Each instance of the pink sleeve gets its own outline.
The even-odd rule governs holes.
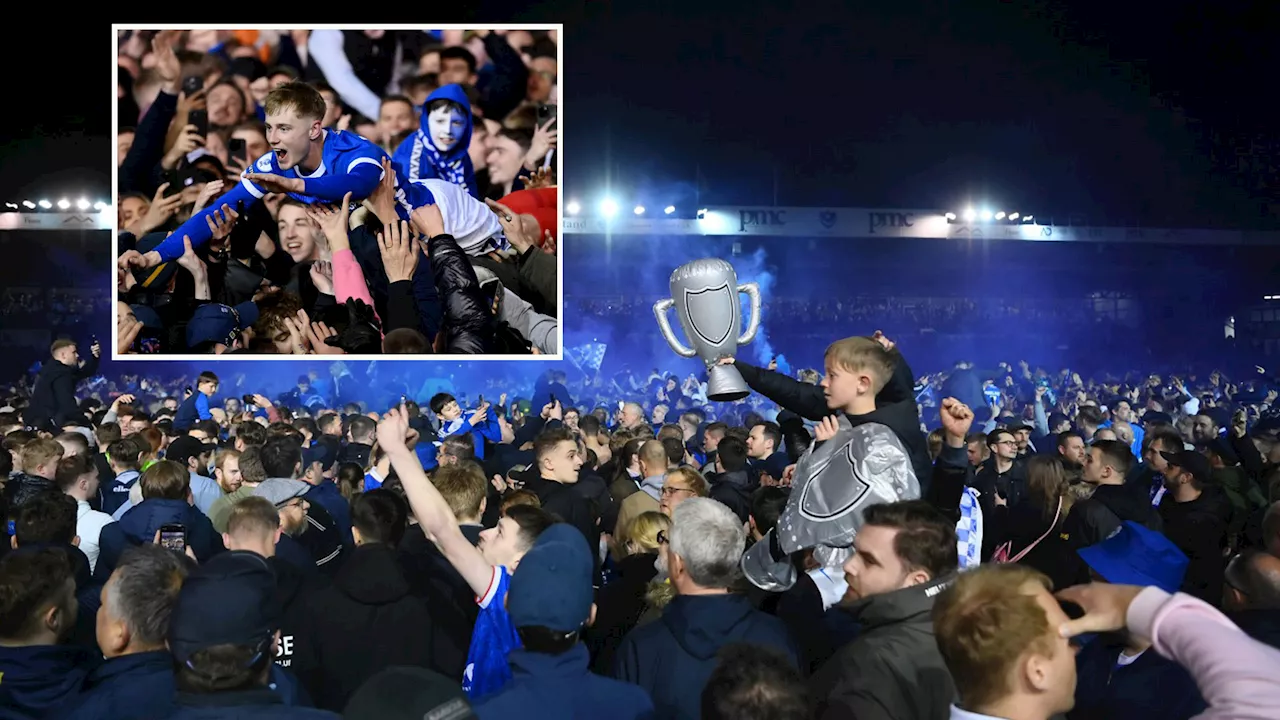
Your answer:
[[[1173,595],[1149,586],[1137,596],[1128,610],[1127,623],[1130,630],[1151,640],[1157,652],[1183,666],[1193,677],[1209,709],[1196,717],[1202,720],[1245,720],[1251,718],[1274,718],[1280,703],[1280,651],[1251,639],[1220,612],[1203,601],[1181,593]]]
[[[350,249],[344,249],[333,253],[332,260],[335,297],[338,304],[344,304],[348,298],[361,300],[373,308],[374,303],[361,268],[353,253]]]

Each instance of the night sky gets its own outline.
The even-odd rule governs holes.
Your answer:
[[[978,199],[1052,220],[1272,228],[1277,153],[1273,91],[1269,84],[1280,64],[1265,10],[1235,10],[1246,3],[1173,2],[1140,14],[1124,2],[936,3],[787,3],[593,0],[589,3],[543,2],[511,15],[494,3],[476,4],[450,20],[560,21],[566,23],[563,110],[567,194],[587,201],[603,195],[608,175],[622,203],[772,204],[948,208]],[[8,85],[5,126],[0,133],[0,191],[9,201],[57,191],[106,197],[112,172],[106,26],[90,31],[81,27],[52,33],[15,33],[0,52],[16,79]],[[102,66],[87,61],[100,47]]]

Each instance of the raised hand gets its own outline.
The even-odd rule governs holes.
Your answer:
[[[968,434],[974,419],[973,411],[966,405],[955,398],[944,398],[940,408],[940,418],[946,435],[950,438],[963,440]]]
[[[347,193],[339,205],[327,205],[317,204],[308,206],[306,211],[308,215],[320,228],[329,244],[331,252],[349,249],[349,213],[351,193]]]
[[[274,174],[250,173],[245,176],[249,181],[258,185],[268,192],[281,193],[303,193],[306,183],[300,178],[290,178]]]
[[[1089,633],[1109,632],[1122,629],[1126,626],[1127,611],[1143,588],[1138,586],[1103,583],[1090,583],[1066,588],[1055,594],[1058,599],[1075,603],[1085,611],[1083,616],[1062,624],[1059,629],[1060,635],[1067,638]]]
[[[376,438],[380,447],[385,451],[390,452],[398,450],[402,451],[407,449],[406,439],[408,435],[409,427],[408,415],[403,405],[387,411],[378,422],[376,432]]]
[[[486,200],[486,204],[495,213],[507,239],[518,253],[522,254],[536,243],[538,238],[528,235],[514,212],[506,206],[493,200]]]
[[[417,245],[413,240],[413,234],[408,222],[401,221],[387,224],[378,236],[380,252],[389,283],[393,283],[412,279],[421,254]],[[420,208],[414,211],[416,217],[417,212],[427,208]]]
[[[824,442],[831,439],[837,435],[840,428],[838,416],[832,415],[824,418],[815,428],[815,438],[817,442]]]
[[[319,260],[312,263],[308,272],[312,282],[320,293],[327,295],[334,295],[334,290],[332,264],[330,261]]]
[[[206,207],[211,200],[220,195],[225,184],[224,180],[215,180],[205,184],[201,189],[198,195],[192,210],[192,215],[197,214]]]
[[[228,237],[234,228],[239,217],[238,213],[227,204],[224,204],[219,208],[206,215],[206,223],[212,233],[210,243],[217,243]]]
[[[525,168],[532,171],[552,149],[556,148],[558,141],[558,129],[553,127],[557,122],[557,118],[551,118],[541,126],[535,128],[529,150],[526,154],[524,161]]]
[[[317,354],[345,354],[344,350],[327,343],[330,338],[336,338],[339,334],[323,322],[311,322],[307,327],[307,341]]]
[[[382,158],[382,179],[371,195],[364,201],[367,208],[384,224],[395,222],[398,218],[396,195],[396,175],[388,158]]]

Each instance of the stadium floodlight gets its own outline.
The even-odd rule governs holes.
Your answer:
[[[577,215],[581,210],[580,204],[576,201],[569,201],[566,205],[566,212],[571,215]]]
[[[957,218],[956,213],[952,212],[946,212],[945,215],[945,219],[949,222],[954,222]]]
[[[1019,213],[1015,212],[1011,212],[1008,216],[1008,220],[1012,222],[1016,222],[1019,218]]]
[[[987,209],[983,209],[979,214],[982,221],[986,222],[991,221],[993,217],[993,212]]]
[[[24,200],[22,205],[28,209],[34,209],[37,207],[36,203],[29,200]]]
[[[57,207],[62,210],[68,210],[71,206],[70,201],[64,198],[57,201]]]
[[[997,211],[994,216],[996,220],[1001,220],[1005,219],[1006,214],[1002,211]]]
[[[701,220],[705,218],[708,212],[707,208],[702,208],[697,211],[696,215],[697,219]]]
[[[668,215],[673,214],[676,208],[673,206],[669,205],[664,208],[664,213]]]
[[[45,199],[41,199],[38,203],[39,208],[47,210],[50,209],[54,206],[49,200]]]
[[[86,198],[81,198],[77,201],[76,205],[79,210],[84,211],[88,210],[91,206],[91,204]]]
[[[6,209],[17,210],[20,206],[16,203],[10,202],[5,202]]]
[[[966,222],[973,222],[977,217],[977,213],[971,208],[964,210],[963,217]]]
[[[93,209],[96,211],[101,212],[106,210],[108,206],[104,201],[98,201],[93,204]]]
[[[600,202],[600,211],[603,216],[607,218],[612,218],[618,213],[618,205],[613,199],[607,198]]]
[[[1027,215],[1022,218],[1022,222],[1027,224],[1034,223],[1034,217],[1031,215]]]
[[[645,208],[641,205],[637,205],[634,209],[634,214],[638,216],[645,214]]]

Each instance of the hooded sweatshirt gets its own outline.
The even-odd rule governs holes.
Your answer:
[[[393,154],[392,161],[396,170],[405,181],[412,182],[429,179],[443,180],[463,188],[474,198],[481,199],[473,165],[469,155],[469,151],[473,130],[473,113],[465,92],[459,84],[449,84],[439,88],[430,94],[424,104],[419,129],[403,141]],[[454,146],[448,151],[440,151],[429,134],[428,109],[436,100],[447,100],[461,107],[464,120],[462,135]]]
[[[717,653],[725,645],[742,642],[774,648],[784,653],[795,667],[799,666],[798,655],[782,621],[754,609],[746,596],[734,594],[678,596],[666,607],[660,620],[637,628],[626,637],[618,651],[615,677],[636,684],[648,691],[654,703],[655,717],[697,720],[701,714],[701,695],[708,678],[717,665]]]
[[[83,648],[71,645],[0,647],[0,719],[42,717],[77,693],[87,673],[88,654]]]

